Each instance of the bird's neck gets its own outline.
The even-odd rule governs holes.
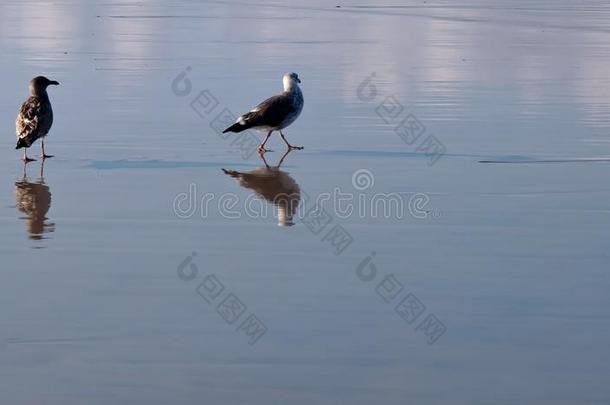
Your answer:
[[[34,97],[40,98],[46,100],[50,99],[49,98],[46,89],[42,89],[44,90],[37,90],[31,91],[30,95]]]
[[[292,82],[287,82],[289,83],[284,83],[284,91],[285,93],[296,94],[301,93],[300,87],[296,83]]]
[[[283,83],[284,92],[290,92],[295,90],[293,89],[299,89],[299,87],[297,83],[289,78],[284,78]]]

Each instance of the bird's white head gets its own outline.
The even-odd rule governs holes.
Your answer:
[[[293,73],[288,73],[284,74],[283,79],[283,83],[284,91],[289,91],[295,87],[299,88],[298,87],[298,83],[302,83],[301,82],[297,73],[291,72]]]

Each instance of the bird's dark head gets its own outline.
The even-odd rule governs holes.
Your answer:
[[[59,85],[59,82],[49,79],[43,76],[37,76],[31,80],[29,84],[29,88],[30,94],[35,96],[46,93],[46,88],[50,85]]]

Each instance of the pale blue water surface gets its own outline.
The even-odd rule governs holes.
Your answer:
[[[0,2],[0,128],[0,402],[8,404],[407,404],[610,404],[610,286],[608,245],[610,232],[610,6],[606,2],[530,1],[304,2],[246,1],[6,1]],[[330,201],[323,204],[333,220],[322,231],[296,216],[293,227],[281,227],[271,204],[258,198],[253,205],[269,209],[257,218],[245,204],[256,194],[221,171],[262,172],[265,164],[256,154],[244,158],[235,134],[223,139],[211,126],[224,108],[240,114],[281,89],[281,75],[298,71],[306,101],[302,116],[284,132],[292,143],[306,147],[285,157],[280,172],[268,173],[275,187],[299,186],[300,209],[309,209],[319,194],[349,193],[369,204],[375,194],[398,194],[412,210],[401,217],[339,212]],[[28,164],[25,180],[14,137],[14,118],[27,93],[27,81],[40,73],[62,83],[49,91],[56,118],[46,144],[54,159]],[[424,134],[409,146],[393,130],[410,113],[426,128]],[[393,310],[404,297],[416,297],[425,308],[405,321]],[[434,165],[418,145],[431,134],[445,147],[445,153]],[[252,313],[267,329],[254,344],[241,325]],[[238,319],[224,321],[221,300],[236,296],[242,304]],[[208,303],[196,290],[204,280],[221,282],[224,288]],[[274,134],[266,159],[271,167],[282,158],[283,143]],[[347,231],[352,242],[338,255],[331,229]],[[427,337],[424,320],[434,314],[445,332]],[[394,297],[379,295],[392,279],[403,286]]]

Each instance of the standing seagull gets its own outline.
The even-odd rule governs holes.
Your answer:
[[[36,160],[27,157],[27,150],[37,139],[41,138],[42,152],[41,158],[44,159],[52,157],[52,155],[46,155],[44,147],[44,138],[48,133],[51,127],[53,120],[53,114],[51,104],[47,92],[48,85],[60,85],[57,81],[50,80],[43,76],[37,76],[30,81],[29,86],[30,97],[22,104],[21,108],[16,120],[16,131],[18,139],[16,149],[25,148],[22,160],[26,163]]]
[[[282,138],[287,145],[289,150],[297,149],[299,150],[304,147],[293,146],[287,141],[281,130],[285,128],[295,121],[300,114],[302,110],[304,102],[303,95],[298,85],[301,81],[296,73],[286,73],[283,77],[283,85],[284,89],[283,93],[271,97],[262,102],[249,112],[241,116],[237,119],[236,123],[224,130],[223,133],[230,132],[240,132],[252,128],[268,132],[264,141],[257,150],[262,153],[266,152],[265,145],[271,134],[274,130],[279,132]]]

